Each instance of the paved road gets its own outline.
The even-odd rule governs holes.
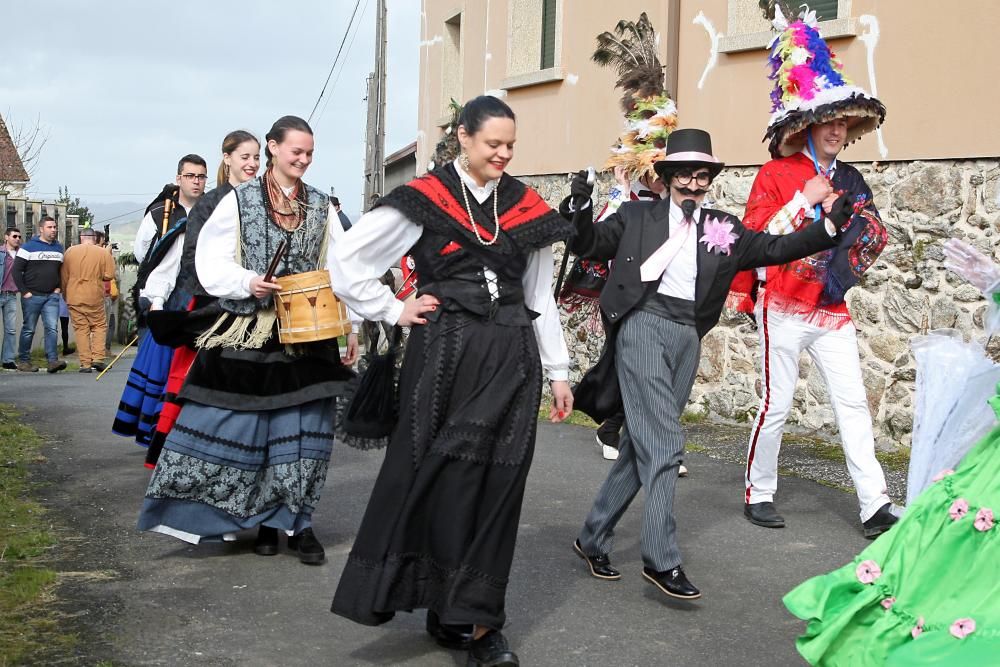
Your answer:
[[[304,566],[288,553],[267,559],[254,555],[249,541],[194,547],[162,535],[136,533],[134,526],[148,476],[142,465],[144,450],[109,431],[128,365],[124,364],[96,384],[93,375],[3,374],[0,378],[0,401],[19,405],[50,439],[39,475],[50,482],[41,493],[66,531],[57,555],[57,568],[66,572],[59,593],[63,608],[81,634],[80,665],[108,659],[119,665],[463,665],[464,654],[440,650],[423,633],[423,613],[401,615],[380,628],[359,627],[327,611],[380,462],[382,453],[338,449],[315,521],[316,534],[327,547],[328,563],[320,567]],[[782,479],[781,507],[790,526],[782,531],[752,526],[741,517],[741,472],[738,466],[695,454],[687,462],[692,475],[678,484],[677,509],[686,570],[705,595],[698,603],[671,602],[642,579],[638,541],[641,495],[620,524],[614,563],[624,571],[619,583],[591,579],[569,547],[607,467],[593,444],[593,432],[580,427],[542,424],[529,482],[508,596],[508,635],[525,665],[688,665],[708,666],[800,665],[793,642],[804,626],[781,606],[780,597],[798,582],[846,562],[866,544],[859,532],[853,495],[796,478]]]

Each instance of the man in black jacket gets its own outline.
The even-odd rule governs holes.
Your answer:
[[[680,420],[699,366],[700,339],[718,323],[731,281],[738,270],[782,263],[833,247],[838,231],[851,214],[851,203],[845,196],[833,204],[826,220],[785,237],[747,231],[736,216],[701,206],[710,185],[724,165],[713,156],[709,134],[699,129],[676,130],[669,136],[665,160],[655,163],[657,172],[670,189],[670,198],[657,202],[625,202],[616,213],[598,225],[591,224],[590,215],[577,215],[577,234],[569,248],[584,259],[615,260],[601,296],[601,310],[610,327],[602,358],[577,387],[575,403],[597,421],[623,402],[627,419],[618,458],[598,493],[574,548],[596,578],[614,580],[622,576],[609,562],[615,526],[641,486],[647,489],[641,536],[643,576],[670,597],[695,599],[702,595],[683,573],[672,508],[675,485],[685,446]],[[573,180],[571,197],[563,202],[563,215],[572,215],[574,201],[589,200],[592,190],[582,173]]]

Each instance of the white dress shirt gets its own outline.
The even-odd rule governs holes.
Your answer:
[[[380,283],[379,279],[389,267],[410,250],[423,234],[423,227],[411,221],[398,210],[384,205],[367,213],[345,233],[338,225],[330,225],[331,235],[327,263],[335,293],[353,309],[366,319],[396,324],[403,311],[403,302],[397,300],[389,287]],[[528,265],[522,280],[526,307],[540,314],[532,323],[543,367],[551,381],[568,381],[569,356],[552,290],[554,263],[552,247],[547,246],[530,251]],[[499,181],[491,181],[480,187],[456,162],[455,167],[474,198],[481,204],[489,198]],[[484,266],[487,284],[496,279],[496,274]],[[491,286],[491,296],[497,298],[496,288]]]
[[[162,221],[154,221],[150,213],[146,213],[141,222],[134,241],[133,248],[134,256],[138,262],[142,262],[152,243],[156,235],[158,227]],[[185,215],[189,214],[190,210],[182,204],[178,204],[185,210]]]
[[[700,218],[701,212],[701,207],[697,207],[692,214],[693,223],[683,223],[683,211],[671,200],[669,204],[669,236],[676,239],[676,235],[685,233],[684,224],[692,225],[683,245],[667,266],[661,278],[657,292],[671,297],[694,301],[697,272],[697,253],[698,233],[697,222]]]

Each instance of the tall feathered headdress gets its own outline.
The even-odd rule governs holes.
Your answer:
[[[463,106],[451,98],[449,106],[451,117],[450,121],[436,147],[429,166],[430,170],[453,161],[459,156],[461,149],[457,134],[458,122]]]
[[[782,10],[780,0],[773,5],[773,25],[778,33],[771,43],[768,63],[771,70],[769,77],[775,83],[771,94],[772,115],[764,137],[772,157],[789,156],[801,150],[805,141],[805,130],[812,124],[827,122],[836,118],[846,118],[848,122],[847,143],[851,143],[866,133],[875,129],[884,121],[886,110],[882,102],[851,82],[843,73],[843,65],[820,35],[816,13],[805,8],[797,20],[789,23]],[[762,7],[771,0],[761,0]]]
[[[611,169],[618,166],[626,168],[632,178],[636,179],[644,175],[656,175],[652,164],[664,158],[667,137],[677,124],[677,109],[665,88],[664,71],[658,56],[659,38],[644,11],[637,21],[623,20],[618,22],[613,31],[604,32],[597,36],[597,47],[591,59],[599,65],[614,68],[618,74],[617,87],[623,90],[622,107],[625,114],[625,130],[620,137],[603,169]]]

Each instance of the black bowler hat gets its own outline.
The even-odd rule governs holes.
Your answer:
[[[720,173],[725,164],[717,159],[712,153],[711,138],[708,132],[698,129],[676,129],[668,136],[665,159],[654,163],[654,168],[662,180],[668,182],[671,174],[682,168],[695,169],[705,167],[709,169],[713,179]]]

